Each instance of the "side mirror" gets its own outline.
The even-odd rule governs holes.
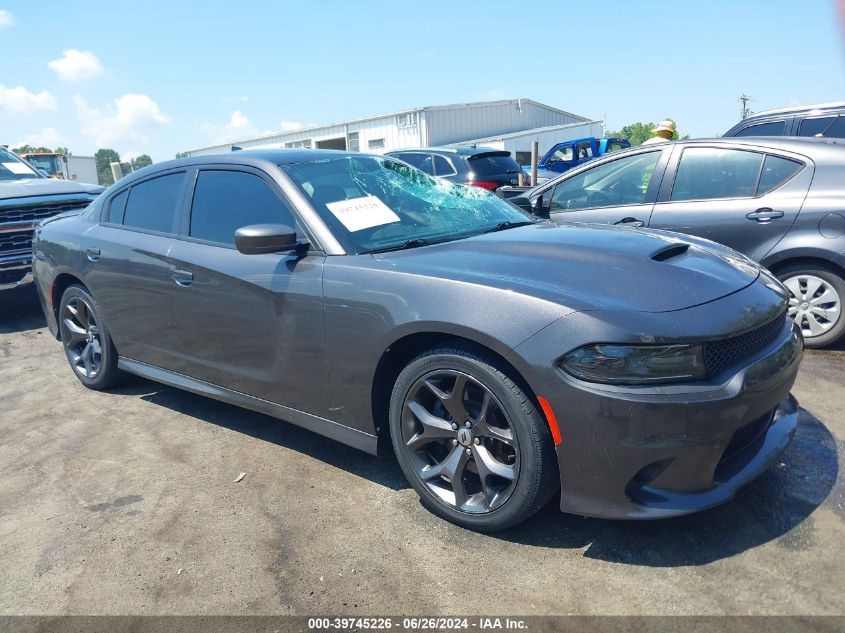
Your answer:
[[[242,227],[235,232],[235,245],[238,251],[244,254],[254,254],[273,253],[294,250],[298,245],[296,233],[294,229],[286,225],[278,224],[260,224]]]
[[[550,215],[549,208],[544,205],[544,195],[540,195],[534,200],[531,212],[537,217],[546,219],[550,219]]]
[[[517,206],[521,209],[530,213],[533,213],[533,210],[530,199],[524,195],[518,195],[509,198],[508,201]]]

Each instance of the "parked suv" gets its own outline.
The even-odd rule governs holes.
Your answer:
[[[834,342],[845,334],[845,318],[841,313],[845,296],[845,194],[842,187],[842,175],[845,171],[845,143],[830,139],[744,138],[683,141],[633,148],[578,167],[555,180],[510,199],[513,203],[556,221],[602,223],[663,229],[699,236],[732,247],[765,265],[785,284],[791,293],[789,313],[801,327],[808,347],[822,347]],[[620,262],[620,275],[629,275],[625,262]],[[642,287],[644,292],[663,292],[663,289]],[[632,275],[630,283],[639,283]]]
[[[0,290],[14,288],[31,282],[32,248],[32,238],[34,227],[43,219],[68,211],[83,209],[102,191],[103,187],[47,178],[6,148],[0,145]]]
[[[429,148],[397,150],[386,154],[397,158],[431,175],[452,181],[480,187],[492,191],[502,186],[518,185],[520,166],[508,151],[479,147],[480,148],[462,147],[456,148],[435,147]]]
[[[769,136],[792,136],[838,138],[845,138],[845,102],[800,106],[767,111],[755,114],[741,121],[725,133],[724,137]]]

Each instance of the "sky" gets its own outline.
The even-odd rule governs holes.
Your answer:
[[[632,122],[674,118],[680,133],[696,137],[720,135],[740,119],[740,94],[752,95],[752,111],[793,105],[845,100],[845,37],[837,0],[711,0],[707,2],[640,0],[548,0],[542,3],[489,0],[484,2],[329,0],[310,1],[194,0],[123,2],[0,0],[0,144],[66,146],[76,155],[92,155],[99,147],[115,148],[125,160],[146,152],[156,161],[172,158],[176,152],[298,127],[342,121],[423,106],[511,98],[529,98],[579,115],[605,120],[610,131]]]

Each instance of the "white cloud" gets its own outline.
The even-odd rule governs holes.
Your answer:
[[[33,110],[55,110],[57,107],[56,99],[49,93],[45,91],[35,94],[29,91],[23,86],[10,87],[0,84],[0,108],[15,112],[23,113]]]
[[[238,110],[235,110],[231,115],[229,122],[221,126],[206,122],[201,125],[202,129],[212,140],[213,144],[223,144],[246,139],[257,136],[259,134],[256,126],[252,123],[248,117]]]
[[[16,23],[13,16],[9,11],[0,9],[0,28],[12,26]]]
[[[39,132],[25,136],[18,142],[13,144],[12,147],[19,147],[25,145],[29,145],[35,147],[45,147],[53,149],[58,147],[67,145],[68,141],[63,135],[54,128],[44,128]]]
[[[101,75],[104,71],[102,64],[95,54],[89,51],[80,51],[76,49],[66,49],[61,58],[48,62],[48,66],[57,74],[60,80],[71,82],[78,82],[86,79],[90,79]]]
[[[148,139],[144,131],[169,123],[169,117],[160,111],[158,104],[147,95],[130,93],[122,96],[103,108],[95,108],[90,106],[83,97],[76,95],[74,99],[79,120],[83,123],[82,134],[91,137],[99,148],[110,147],[127,143],[146,143]]]
[[[294,131],[305,127],[303,123],[296,121],[292,121],[284,120],[280,122],[280,128],[282,132]]]

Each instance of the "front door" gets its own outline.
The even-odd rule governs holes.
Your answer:
[[[649,226],[699,236],[731,247],[760,262],[786,234],[799,214],[813,176],[813,167],[796,158],[732,148],[695,146],[684,148],[676,165],[668,170],[666,181],[651,215]]]
[[[185,235],[175,243],[171,253],[178,277],[174,293],[174,311],[184,359],[184,373],[199,380],[315,414],[327,414],[328,402],[322,288],[323,255],[292,252],[246,255],[234,249],[234,231],[248,225],[272,223],[296,227],[295,218],[273,182],[257,171],[217,168],[198,171],[189,218],[183,229]],[[313,411],[315,402],[326,402],[326,409]]]
[[[554,221],[617,224],[639,227],[647,223],[659,185],[657,176],[662,172],[662,155],[670,150],[657,149],[625,156],[581,170],[544,191],[542,205],[547,210]]]

